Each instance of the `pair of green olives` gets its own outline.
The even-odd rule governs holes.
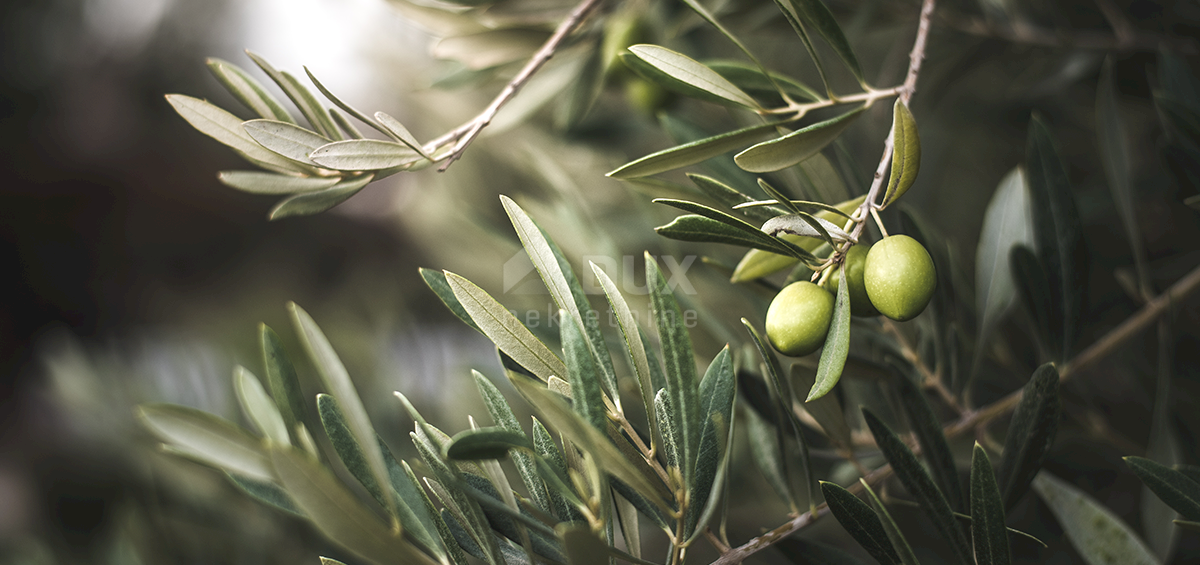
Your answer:
[[[908,236],[898,235],[886,238],[872,246],[864,244],[855,245],[848,251],[844,260],[852,315],[871,316],[882,314],[896,321],[907,321],[919,315],[929,303],[936,286],[936,271],[930,255],[920,243]],[[774,298],[767,312],[766,323],[767,336],[777,350],[789,356],[803,356],[816,351],[823,344],[831,323],[836,293],[841,282],[842,270],[833,271],[827,282],[829,290],[808,281],[795,282],[787,286]]]

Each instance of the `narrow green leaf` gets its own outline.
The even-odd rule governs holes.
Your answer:
[[[652,445],[660,445],[662,440],[657,421],[653,416],[653,396],[655,391],[651,378],[651,371],[648,356],[640,335],[640,327],[628,304],[609,276],[595,263],[590,263],[590,267],[600,284],[608,300],[612,312],[616,318],[634,374],[645,412],[651,428]]]
[[[472,372],[476,386],[495,424],[505,429],[525,435],[511,408],[500,392],[489,379],[477,371]],[[539,477],[531,454],[519,450],[510,452],[517,470],[523,481],[529,494],[537,508],[546,513],[552,513],[552,506],[546,490],[546,485]],[[530,448],[533,449],[533,443],[529,442]]]
[[[1010,253],[1016,245],[1033,245],[1033,233],[1029,195],[1022,170],[1016,166],[1001,180],[992,197],[984,216],[976,253],[975,273],[976,291],[976,309],[979,314],[978,339],[981,344],[987,343],[994,330],[1016,298],[1016,287],[1011,270]],[[978,347],[974,368],[986,347]]]
[[[242,125],[243,121],[236,116],[208,102],[184,95],[174,94],[165,96],[167,100],[181,117],[200,132],[234,149],[254,161],[275,170],[285,171],[308,172],[309,168],[296,163],[264,148],[246,133]]]
[[[381,126],[385,129],[387,134],[395,138],[409,147],[424,157],[431,158],[420,143],[399,120],[383,112],[376,112],[375,117]]]
[[[819,398],[803,403],[804,408],[821,427],[834,445],[841,449],[848,449],[853,445],[851,429],[847,423],[844,410],[841,403],[836,394],[827,394]],[[790,375],[793,383],[792,390],[811,390],[816,382],[816,371],[799,363],[792,363]]]
[[[265,437],[274,442],[286,445],[290,445],[289,431],[275,403],[263,388],[259,379],[242,366],[236,366],[233,375],[233,382],[236,395],[243,411],[255,426]]]
[[[672,407],[679,417],[674,423],[678,426],[681,441],[680,466],[685,483],[690,484],[694,477],[694,469],[700,442],[700,411],[693,349],[679,304],[667,284],[656,261],[649,253],[645,253],[646,274],[654,320],[657,328],[665,363],[666,389]]]
[[[345,565],[344,563],[335,559],[324,557],[320,557],[321,565]]]
[[[284,107],[257,81],[235,64],[216,58],[209,58],[206,63],[210,71],[235,98],[248,108],[263,118],[295,123],[293,119]]]
[[[846,531],[870,554],[882,565],[900,565],[902,561],[900,555],[892,544],[880,518],[868,505],[845,489],[831,482],[821,481],[820,485],[825,500],[834,516]]]
[[[1005,526],[1005,509],[990,461],[984,449],[976,442],[973,452],[971,478],[971,529],[977,565],[1007,565],[1011,562],[1007,530]]]
[[[373,475],[364,451],[351,430],[334,396],[322,393],[317,396],[318,411],[322,425],[338,457],[350,473],[383,508],[391,508],[382,485]]]
[[[800,451],[810,509],[815,506],[817,485],[816,476],[811,461],[807,442],[795,418],[792,407],[794,394],[773,351],[752,324],[744,318],[740,321],[751,336],[751,340],[763,361],[768,382],[768,391],[772,405],[770,414],[774,417],[776,432],[775,450],[782,456],[786,451],[784,448],[786,429],[790,429]],[[790,483],[785,483],[788,489],[784,494],[794,511],[798,511]],[[785,480],[788,475],[788,466],[785,458],[782,463],[782,469]]]
[[[833,317],[820,357],[815,383],[808,393],[805,402],[810,402],[828,394],[841,378],[849,352],[850,338],[850,309],[849,284],[839,285],[835,301]],[[845,276],[844,264],[840,268]]]
[[[332,107],[329,111],[332,119],[339,129],[348,139],[364,139],[365,137],[359,129],[350,121],[348,116],[344,112]]]
[[[810,214],[803,212],[774,217],[763,224],[762,231],[773,236],[783,233],[807,237],[818,238],[831,245],[836,245],[843,242],[850,241],[858,242],[855,238],[844,231],[836,224],[828,220],[820,219]]]
[[[867,409],[863,408],[862,413],[867,424],[878,445],[903,485],[917,500],[923,509],[933,522],[962,565],[970,565],[973,561],[969,543],[959,526],[946,499],[912,452],[892,430]]]
[[[177,405],[163,404],[145,404],[138,408],[137,413],[143,425],[171,447],[189,457],[230,472],[260,481],[272,481],[276,479],[261,441],[233,423],[197,409]]]
[[[264,119],[246,121],[242,126],[249,136],[264,147],[286,158],[313,166],[320,166],[309,158],[309,154],[318,148],[330,143],[330,139],[290,123]]]
[[[811,25],[834,50],[843,61],[862,86],[866,84],[864,76],[853,50],[833,15],[821,0],[790,0],[790,4],[799,20]]]
[[[330,119],[328,114],[312,93],[298,81],[295,77],[288,73],[279,71],[258,54],[246,50],[246,53],[283,91],[317,132],[332,139],[340,139],[336,135],[336,127]]]
[[[1129,243],[1132,250],[1141,292],[1149,292],[1145,263],[1146,259],[1137,219],[1130,168],[1130,153],[1126,131],[1121,116],[1115,79],[1113,75],[1113,63],[1110,55],[1103,66],[1098,86],[1096,105],[1096,134],[1105,174]]]
[[[443,272],[425,268],[419,268],[419,273],[427,285],[457,318],[478,331],[482,331],[461,304],[448,283]]]
[[[441,457],[442,447],[450,441],[442,432],[424,422],[423,418],[417,420],[414,432],[410,433],[414,446],[434,476],[426,478],[426,483],[466,529],[477,547],[477,552],[473,552],[456,534],[452,537],[458,539],[464,550],[492,565],[504,565],[499,546],[493,536],[485,515],[479,504],[458,487],[464,480],[464,474],[458,468],[470,468],[481,473],[472,462],[459,462],[452,466]],[[401,393],[395,393],[408,410],[411,405]],[[455,528],[444,512],[442,517],[450,530]],[[409,412],[415,416],[419,416],[414,409]],[[449,541],[448,545],[459,545]]]
[[[783,209],[776,207],[760,207],[742,208],[741,205],[756,201],[753,197],[742,192],[721,181],[711,177],[694,173],[687,173],[688,178],[708,196],[724,206],[735,209],[751,220],[758,222],[764,222],[777,215],[785,213]]]
[[[779,95],[776,85],[792,98],[802,101],[815,101],[821,98],[819,94],[803,83],[789,76],[771,71],[769,78],[759,67],[734,60],[704,60],[704,64],[749,94],[766,97]]]
[[[997,475],[1004,497],[1006,509],[1011,509],[1026,491],[1041,467],[1046,455],[1054,441],[1061,409],[1058,372],[1050,363],[1038,368],[1024,388],[1021,402],[1014,411],[1005,441],[1003,456]]]
[[[731,215],[701,204],[687,201],[666,199],[656,199],[652,202],[663,204],[717,221],[737,230],[763,245],[755,247],[771,246],[780,253],[787,253],[804,260],[810,260],[814,257],[808,252],[787,241],[772,237],[756,227],[742,220]]]
[[[680,435],[680,427],[676,425],[677,417],[675,410],[671,405],[667,391],[664,387],[656,393],[654,400],[654,416],[663,436],[662,451],[664,462],[668,468],[681,469],[681,457],[680,453],[682,442]]]
[[[719,492],[715,482],[727,450],[728,429],[732,426],[733,408],[736,387],[729,347],[725,346],[710,364],[700,384],[699,393],[701,422],[699,443],[693,481],[688,487],[689,504],[685,518],[684,538],[689,540],[697,531],[705,526],[700,519],[715,491]]]
[[[1059,358],[1057,351],[1061,348],[1061,327],[1052,327],[1052,300],[1049,280],[1041,263],[1032,249],[1025,245],[1018,244],[1011,249],[1009,257],[1011,273],[1016,286],[1016,291],[1024,308],[1034,322],[1038,341],[1048,358]]]
[[[1040,495],[1057,519],[1074,547],[1088,565],[1099,565],[1117,563],[1124,565],[1157,565],[1159,562],[1128,525],[1108,509],[1076,487],[1043,471],[1032,481],[1032,487]]]
[[[344,366],[326,337],[309,314],[293,302],[288,302],[288,309],[301,341],[313,362],[327,390],[338,399],[338,404],[344,413],[347,425],[361,449],[371,475],[377,485],[387,484],[387,473],[376,438],[376,434],[360,398]],[[384,497],[384,507],[394,514],[395,510],[390,497]]]
[[[346,177],[336,184],[328,188],[317,191],[293,195],[282,200],[273,207],[268,214],[268,220],[276,220],[288,217],[311,215],[323,212],[340,204],[360,191],[376,177],[372,174],[365,174]]]
[[[408,563],[432,565],[438,563],[402,538],[398,530],[391,530],[366,508],[330,473],[303,452],[289,447],[273,447],[271,451],[271,460],[281,482],[298,506],[312,521],[319,531],[332,541],[352,553],[368,561],[381,564],[393,563],[398,560]]]
[[[485,427],[469,430],[465,430],[453,436],[451,443],[446,448],[446,456],[452,460],[487,460],[504,458],[510,450],[519,448],[532,449],[532,445],[523,433],[496,427]]]
[[[780,10],[801,41],[815,66],[825,88],[827,95],[832,96],[832,90],[821,58],[807,31],[801,21],[800,15],[796,13],[794,5],[790,2],[785,3],[785,0],[774,0],[776,5]]]
[[[218,180],[229,187],[245,192],[257,194],[281,195],[314,192],[331,187],[340,181],[341,177],[301,177],[272,173],[253,171],[221,171],[218,175]]]
[[[1033,213],[1035,242],[1038,255],[1045,267],[1050,285],[1053,310],[1052,322],[1061,329],[1062,337],[1059,353],[1063,359],[1069,357],[1077,334],[1077,326],[1083,305],[1087,279],[1086,250],[1082,241],[1082,229],[1066,170],[1049,129],[1041,120],[1035,117],[1030,124],[1026,159]]]
[[[898,527],[885,506],[865,480],[861,478],[859,480],[868,496],[868,502],[879,517],[884,530],[892,546],[896,549],[900,559],[900,563],[904,565],[920,565],[910,545]]]
[[[564,362],[567,368],[568,381],[571,385],[572,393],[573,407],[580,416],[598,430],[604,430],[607,420],[598,370],[589,345],[577,320],[563,318],[560,325],[560,340],[563,346]]]
[[[882,204],[885,208],[900,198],[915,182],[920,169],[921,151],[919,134],[915,119],[907,105],[898,97],[894,104],[893,143],[893,150],[889,181]],[[816,4],[820,0],[810,0]]]
[[[910,424],[918,439],[923,455],[926,459],[939,488],[953,510],[965,511],[967,507],[963,495],[963,491],[954,460],[941,425],[922,391],[911,378],[896,369],[891,376],[902,406]]]
[[[556,527],[556,531],[563,541],[567,556],[570,565],[609,565],[609,548],[607,543],[594,533],[587,524],[561,524]]]
[[[1173,520],[1174,524],[1183,529],[1200,532],[1200,522],[1196,522],[1183,520]]]
[[[638,511],[634,505],[618,493],[614,499],[622,535],[629,553],[637,558],[641,558],[641,540]]]
[[[317,79],[310,69],[304,66],[304,71],[313,84],[323,96],[333,103],[339,108],[360,121],[368,125],[387,136],[407,144],[405,140],[397,136],[385,123],[372,120],[363,113],[350,105],[346,103],[336,96]],[[422,152],[418,147],[412,147],[415,151]]]
[[[463,548],[458,544],[440,512],[435,508],[426,491],[421,485],[407,462],[401,461],[400,463],[410,482],[399,490],[401,497],[415,512],[419,512],[418,508],[424,507],[426,513],[418,515],[428,531],[435,532],[443,548],[447,550],[450,559],[454,565],[468,565]]]
[[[1200,521],[1200,484],[1180,472],[1145,458],[1130,456],[1124,458],[1125,462],[1155,495],[1189,521]]]
[[[758,104],[752,97],[711,69],[687,56],[657,45],[640,44],[628,47],[630,52],[673,78],[737,104],[750,108],[759,108]]]
[[[810,125],[773,140],[757,144],[735,155],[735,161],[738,166],[747,171],[761,173],[777,171],[799,163],[819,152],[832,142],[859,116],[863,113],[864,108],[860,108],[837,117]]]
[[[534,459],[539,475],[545,483],[553,508],[553,514],[563,521],[574,522],[584,521],[584,517],[577,509],[581,504],[575,492],[566,484],[567,476],[567,469],[564,457],[550,434],[537,418],[533,417],[532,435],[535,451],[537,455]]]
[[[228,477],[232,483],[249,496],[263,503],[298,517],[307,518],[283,488],[273,482],[263,481],[252,479],[232,473],[226,472]]]
[[[785,468],[784,457],[776,429],[754,410],[746,410],[746,416],[747,432],[749,440],[752,458],[765,479],[779,497],[794,511],[798,512],[798,505]]]
[[[831,213],[834,218],[827,217],[821,218],[828,221],[837,220],[847,220],[851,219],[850,214],[840,211],[837,207],[819,202],[792,199],[787,201],[787,205],[799,211],[811,214],[818,214],[823,211]],[[732,207],[736,210],[741,211],[750,209],[781,204],[781,201],[777,199],[772,200],[756,201],[749,201]],[[766,185],[766,183],[760,179],[761,184]],[[779,214],[771,214],[772,218]]]
[[[464,309],[485,335],[495,343],[499,349],[544,381],[552,375],[559,376],[567,374],[565,364],[546,346],[540,341],[517,319],[506,309],[487,293],[463,277],[445,271],[446,281]]]
[[[731,278],[731,282],[746,282],[770,275],[781,270],[792,267],[797,263],[795,258],[780,254],[756,249],[749,251],[737,265]],[[824,242],[816,239],[786,234],[782,234],[780,238],[792,243],[811,253],[818,249]],[[839,203],[835,207],[846,214],[851,213],[861,205],[866,196],[859,197]],[[826,212],[818,212],[815,217],[829,221],[835,221],[836,217]]]
[[[701,139],[650,154],[622,166],[606,175],[619,180],[648,176],[673,170],[698,163],[734,150],[770,135],[779,123],[768,123],[749,127]]]
[[[581,419],[558,395],[527,379],[512,379],[514,385],[547,420],[568,439],[593,456],[604,471],[625,483],[653,502],[667,509],[666,502],[669,498],[666,488],[657,480],[641,474],[632,463],[625,459],[617,448],[609,441],[603,432],[597,430]]]
[[[448,552],[444,541],[439,535],[439,527],[436,523],[438,514],[430,508],[427,496],[407,464],[397,461],[389,448],[379,439],[379,443],[386,465],[392,490],[391,494],[395,497],[399,520],[404,530],[422,547],[445,564],[449,563],[448,556],[453,552]]]
[[[633,73],[648,83],[669,92],[700,101],[726,106],[734,106],[735,104],[725,97],[694,84],[680,79],[657,67],[651,62],[629,52],[619,54],[618,58],[623,66],[633,71]]]
[[[720,221],[696,214],[688,214],[677,217],[667,225],[656,227],[654,232],[666,238],[681,241],[728,244],[760,250],[773,254],[780,251],[779,245]],[[779,255],[794,263],[798,258],[785,255]]]
[[[380,170],[405,166],[416,162],[423,157],[404,144],[386,141],[369,139],[337,141],[315,148],[310,154],[311,160],[326,168],[347,171],[361,171]]]

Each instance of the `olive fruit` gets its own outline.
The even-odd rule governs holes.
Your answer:
[[[835,267],[826,284],[832,294],[836,296],[839,289],[843,268],[847,274],[850,286],[848,288],[852,314],[856,316],[875,316],[880,313],[871,302],[868,296],[864,281],[864,268],[870,245],[861,243],[851,247],[844,257],[844,267],[840,268]]]
[[[654,116],[659,111],[670,105],[674,100],[674,95],[656,84],[636,76],[631,76],[624,82],[624,90],[627,101],[633,106],[648,116]]]
[[[826,289],[807,281],[793,282],[779,292],[769,306],[766,317],[766,327],[767,337],[776,350],[788,356],[802,356],[814,352],[823,344],[831,323],[834,304],[834,297]]]
[[[894,235],[886,238],[875,244],[868,253],[865,261],[863,277],[868,297],[878,311],[895,321],[907,321],[919,315],[925,308],[932,297],[936,284],[936,270],[929,253],[919,242],[905,235]]]

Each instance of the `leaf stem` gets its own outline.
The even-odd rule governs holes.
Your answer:
[[[828,99],[821,99],[813,102],[803,103],[792,102],[784,107],[761,110],[759,114],[764,115],[795,114],[792,119],[796,120],[801,118],[812,110],[844,104],[863,102],[869,107],[876,101],[880,99],[901,94],[905,90],[905,85],[880,90],[872,89],[863,92],[839,97],[835,96]]]
[[[604,0],[582,0],[559,25],[554,32],[525,65],[505,86],[492,102],[479,114],[468,122],[432,141],[425,146],[426,152],[432,154],[439,148],[451,143],[455,144],[452,149],[440,158],[445,162],[438,168],[439,172],[444,172],[452,163],[460,158],[469,145],[494,118],[500,109],[514,97],[519,91],[541,68],[554,54],[566,39],[588,15],[597,9]]]

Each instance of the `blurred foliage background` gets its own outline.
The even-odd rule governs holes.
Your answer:
[[[0,559],[29,562],[293,563],[322,549],[305,525],[243,498],[216,473],[154,454],[153,443],[133,425],[131,406],[155,399],[186,404],[238,419],[228,380],[235,363],[255,368],[257,323],[270,324],[297,351],[282,304],[294,299],[317,318],[351,370],[380,432],[397,446],[408,428],[388,393],[402,389],[449,432],[466,427],[465,414],[479,411],[467,370],[497,371],[491,345],[447,313],[419,279],[417,266],[460,272],[503,298],[509,308],[547,311],[548,295],[509,292],[504,266],[520,249],[495,195],[513,195],[574,258],[704,254],[732,266],[740,250],[666,242],[651,231],[675,215],[648,202],[655,193],[603,177],[603,172],[671,143],[650,115],[630,104],[623,90],[610,85],[584,120],[565,128],[552,112],[529,108],[527,123],[497,124],[445,174],[429,170],[376,183],[329,214],[267,223],[270,198],[240,194],[217,183],[215,171],[239,167],[237,156],[191,129],[161,98],[176,91],[236,107],[203,67],[209,55],[249,66],[241,50],[248,47],[295,74],[305,64],[341,98],[362,109],[387,111],[425,140],[467,120],[490,99],[512,65],[472,73],[470,64],[430,58],[430,31],[403,18],[412,5],[373,1],[15,0],[0,6],[3,102],[0,204],[5,299],[0,318]],[[1160,291],[1200,262],[1200,218],[1181,202],[1199,191],[1196,162],[1160,127],[1153,102],[1161,47],[1177,52],[1196,77],[1200,6],[1194,1],[1069,0],[1048,2],[941,1],[913,111],[920,125],[925,163],[907,200],[943,237],[968,290],[982,215],[1001,177],[1024,159],[1027,123],[1036,110],[1060,141],[1084,226],[1090,291],[1079,342],[1087,345],[1138,309],[1140,303],[1127,289],[1133,261],[1096,147],[1095,95],[1102,62],[1111,55],[1132,161],[1136,209],[1153,286]],[[1152,331],[1066,387],[1064,422],[1047,468],[1081,486],[1122,516],[1138,516],[1143,490],[1119,457],[1147,452],[1160,350]],[[876,87],[899,83],[914,29],[918,1],[828,1],[848,32],[869,79]],[[1198,464],[1196,407],[1200,386],[1200,312],[1194,299],[1177,306],[1163,356],[1174,379],[1172,430],[1184,463]],[[697,263],[687,273],[708,313],[694,336],[699,357],[711,358],[743,315],[760,323],[770,292],[730,291],[726,273]],[[770,3],[720,2],[729,22],[768,62],[817,82],[791,31]],[[863,192],[891,118],[881,103],[853,127],[835,156],[852,194]],[[733,50],[668,4],[650,6],[651,40],[703,57],[733,57]],[[974,394],[978,406],[1017,387],[1032,371],[1037,354],[1018,319],[990,346],[1029,371],[984,370]],[[783,521],[785,508],[748,505],[731,515],[731,538],[744,539]],[[1049,542],[1059,537],[1045,508],[1028,499],[1009,517]],[[1049,551],[1014,544],[1014,555],[1030,562],[1076,563],[1070,547],[1059,541]],[[724,125],[730,116],[697,103],[676,100],[671,112]],[[1184,533],[1171,562],[1200,559],[1200,539]],[[747,465],[742,496],[758,502],[769,490]],[[805,533],[822,540],[840,535],[832,519]],[[526,115],[517,105],[539,94],[533,86],[504,113]],[[1115,33],[1103,10],[1114,9],[1127,27]]]

